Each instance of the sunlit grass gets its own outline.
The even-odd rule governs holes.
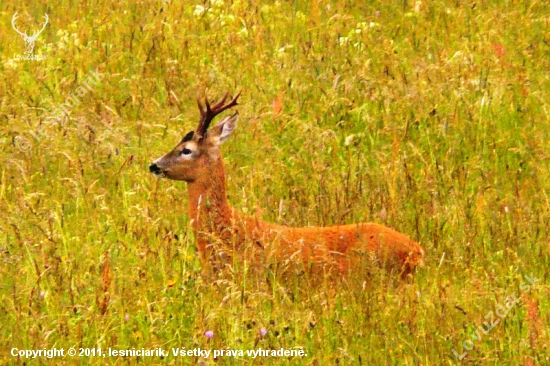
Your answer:
[[[12,348],[31,349],[81,347],[243,349],[304,347],[307,358],[219,358],[220,364],[387,365],[453,365],[466,350],[465,364],[544,364],[549,362],[548,282],[550,213],[547,188],[549,184],[550,10],[543,2],[396,2],[273,2],[217,1],[198,3],[120,1],[111,4],[70,6],[68,2],[30,7],[12,1],[3,8],[0,74],[0,278],[0,361],[7,363],[23,362],[9,355]],[[185,184],[155,179],[147,170],[148,163],[171,149],[184,133],[195,127],[198,113],[194,99],[207,93],[214,98],[226,91],[241,91],[239,129],[223,147],[230,201],[238,209],[281,224],[307,226],[369,221],[383,223],[411,236],[425,247],[428,258],[411,283],[401,283],[383,273],[364,280],[361,273],[341,282],[287,275],[239,257],[214,283],[203,278],[189,224]],[[16,9],[21,15],[18,22],[33,30],[46,12],[51,22],[37,40],[34,53],[48,56],[42,61],[13,60],[24,51],[24,42],[9,24]],[[463,347],[472,334],[513,292],[521,299],[491,332]],[[60,121],[51,112],[87,79],[91,69],[104,75]],[[169,357],[144,360],[155,363],[197,363],[202,359]],[[137,359],[85,358],[89,364],[137,363]],[[528,290],[520,288],[525,274],[541,280]],[[83,359],[67,358],[65,362],[78,363]]]

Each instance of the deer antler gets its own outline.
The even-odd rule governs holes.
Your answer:
[[[12,18],[11,24],[15,31],[23,37],[26,38],[28,37],[27,34],[20,31],[18,29],[15,23],[15,22],[18,17],[18,12],[16,11]]]
[[[237,101],[241,93],[240,91],[227,105],[225,102],[228,96],[227,91],[221,100],[221,101],[211,107],[207,97],[205,97],[205,102],[206,108],[205,110],[198,98],[197,101],[201,116],[196,132],[198,139],[202,139],[206,134],[208,128],[212,120],[219,114],[225,110],[230,108],[238,104]]]

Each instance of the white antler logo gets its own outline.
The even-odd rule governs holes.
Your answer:
[[[15,23],[15,22],[18,17],[18,12],[17,12],[13,15],[11,23],[15,31],[22,36],[25,42],[25,46],[27,54],[32,54],[36,40],[40,34],[45,28],[48,23],[49,19],[47,14],[44,14],[45,21],[43,27],[39,31],[35,32],[32,36],[28,36],[25,32],[21,32],[17,27]]]

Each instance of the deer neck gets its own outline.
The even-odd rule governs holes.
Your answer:
[[[205,174],[201,174],[201,178],[188,183],[189,207],[189,218],[196,235],[205,233],[218,234],[218,236],[225,236],[224,233],[228,233],[227,229],[231,227],[231,214],[232,210],[227,199],[223,161],[221,154],[217,153],[207,158],[210,160],[206,165],[208,168]]]

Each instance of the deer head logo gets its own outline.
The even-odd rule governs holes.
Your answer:
[[[32,53],[34,48],[35,42],[38,37],[45,28],[48,23],[49,19],[47,14],[44,14],[45,21],[43,26],[41,29],[30,36],[27,35],[26,32],[21,32],[17,27],[16,23],[15,23],[18,17],[18,12],[16,12],[13,16],[11,22],[12,26],[16,32],[20,35],[21,35],[25,42],[25,47],[28,54]]]

